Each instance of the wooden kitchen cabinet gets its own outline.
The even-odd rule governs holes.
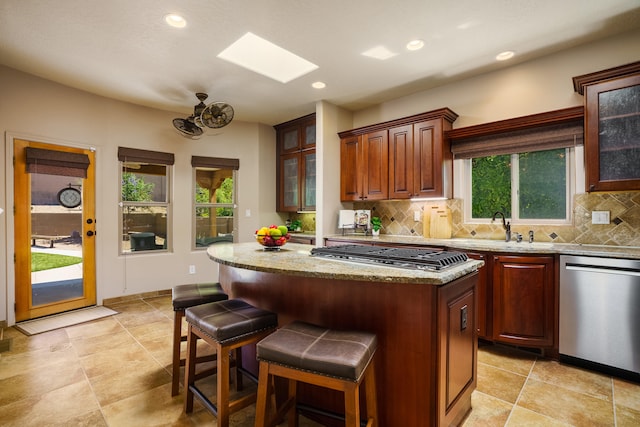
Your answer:
[[[315,113],[298,119],[275,126],[277,134],[277,149],[278,167],[276,172],[277,186],[277,212],[314,211],[316,203],[316,162],[315,139]]]
[[[585,150],[586,172],[586,191],[619,191],[640,190],[640,62],[630,64],[573,78],[575,91],[585,96]]]
[[[493,294],[493,340],[522,346],[537,347],[554,347],[555,316],[557,296],[555,274],[555,264],[553,256],[532,256],[494,255],[492,264],[493,274],[492,290]]]
[[[350,137],[341,140],[341,201],[365,201],[383,200],[388,198],[388,134],[386,130],[379,131]]]
[[[483,253],[466,252],[467,256],[472,259],[484,261],[484,265],[478,269],[478,279],[476,293],[478,302],[476,311],[477,319],[477,331],[478,337],[490,340],[492,339],[492,297],[493,293],[491,287],[491,266],[488,260],[488,255]],[[451,247],[449,250],[458,250]]]
[[[452,197],[452,158],[448,140],[444,138],[444,132],[450,130],[458,115],[446,108],[339,133],[341,140],[341,201],[352,201],[398,199],[405,199],[415,197]]]
[[[450,129],[450,123],[439,119],[435,119],[389,129],[389,199],[402,199],[418,197],[429,197],[440,196],[445,192],[443,178],[450,175],[451,153],[447,141],[442,139],[444,123],[449,123],[446,129]],[[447,168],[443,174],[443,168]]]

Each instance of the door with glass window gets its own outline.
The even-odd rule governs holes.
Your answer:
[[[94,186],[95,178],[95,156],[92,150],[24,140],[14,140],[15,270],[16,321],[27,320],[96,304],[95,265],[95,235],[96,231]]]

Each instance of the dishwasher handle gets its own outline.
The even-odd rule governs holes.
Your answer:
[[[589,272],[596,273],[619,274],[617,275],[633,276],[640,277],[640,269],[635,268],[615,267],[602,266],[592,265],[586,265],[572,264],[566,263],[566,269],[568,270]]]

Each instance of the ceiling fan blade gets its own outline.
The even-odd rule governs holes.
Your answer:
[[[220,128],[225,126],[233,120],[234,114],[233,108],[228,104],[221,102],[215,102],[208,105],[202,112],[200,118],[204,125],[211,128]]]
[[[203,130],[194,123],[190,117],[186,119],[179,118],[173,119],[173,125],[183,136],[188,137],[198,137],[203,134]]]

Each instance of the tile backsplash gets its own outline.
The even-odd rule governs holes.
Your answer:
[[[616,246],[640,246],[640,192],[617,192],[613,193],[584,193],[575,195],[574,200],[572,225],[535,225],[517,224],[512,226],[512,234],[519,233],[527,240],[529,230],[534,230],[535,241],[561,243],[598,244]],[[423,228],[422,213],[427,202],[414,202],[408,201],[386,201],[354,203],[354,209],[372,209],[372,215],[381,217],[383,227],[381,233],[397,235],[421,236]],[[504,231],[499,220],[489,224],[478,224],[464,223],[463,199],[451,199],[446,201],[452,213],[452,233],[454,238],[474,238],[498,240],[504,238]],[[610,211],[610,225],[591,224],[591,212],[595,211]],[[415,211],[420,211],[420,221],[413,220]]]

